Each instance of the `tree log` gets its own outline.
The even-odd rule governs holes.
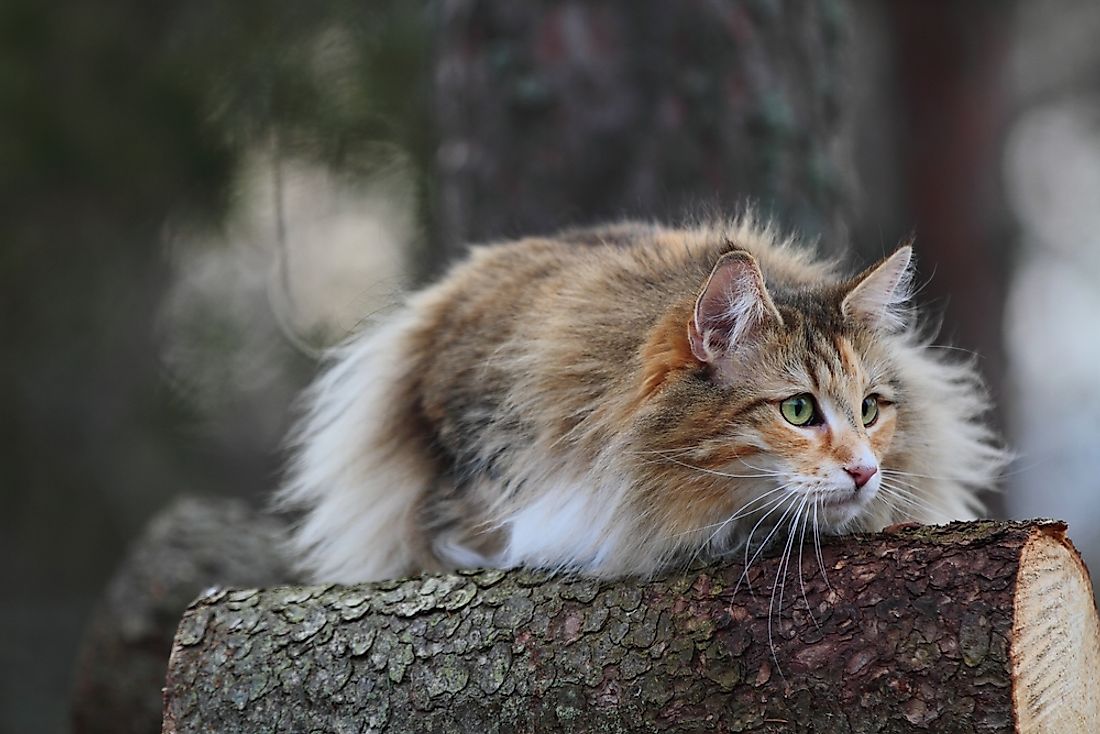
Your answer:
[[[783,568],[783,547],[752,563],[747,574],[739,563],[707,566],[647,582],[561,578],[520,570],[435,575],[352,587],[304,587],[212,592],[198,599],[185,614],[176,636],[165,691],[164,732],[511,732],[515,731],[608,732],[1087,732],[1100,731],[1100,629],[1087,572],[1059,522],[1029,523],[975,522],[936,527],[899,527],[880,534],[827,539],[819,556],[810,545]]]

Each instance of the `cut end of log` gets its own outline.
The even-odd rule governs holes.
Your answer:
[[[1015,596],[1015,616],[1011,645],[1014,676],[1013,702],[1018,733],[1023,734],[1038,732],[1100,732],[1100,627],[1088,572],[1079,555],[1064,535],[1064,524],[1043,527],[1022,549]]]

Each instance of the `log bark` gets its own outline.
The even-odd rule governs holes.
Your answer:
[[[470,243],[550,232],[568,226],[603,223],[628,217],[676,221],[710,207],[728,217],[751,200],[784,224],[835,246],[846,237],[853,175],[847,151],[850,91],[845,84],[847,3],[842,0],[747,3],[729,1],[678,3],[661,0],[611,0],[593,3],[517,3],[511,0],[450,0],[441,4],[433,93],[439,141],[437,234],[444,252],[453,255]]]
[[[1088,576],[1061,523],[974,522],[938,527],[898,527],[882,534],[830,539],[818,555],[809,549],[783,569],[783,552],[770,552],[744,575],[740,563],[709,566],[647,582],[552,578],[528,571],[486,571],[430,576],[352,587],[305,587],[211,592],[196,601],[180,622],[165,688],[164,732],[528,732],[1057,732],[1100,731],[1099,630]]]

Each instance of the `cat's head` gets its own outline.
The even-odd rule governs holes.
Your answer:
[[[906,302],[910,295],[912,251],[907,245],[854,278],[834,283],[768,283],[756,259],[743,249],[725,253],[715,263],[682,326],[693,367],[655,396],[646,443],[662,473],[683,490],[653,501],[667,505],[658,511],[684,533],[738,516],[754,521],[772,510],[773,523],[785,512],[814,512],[820,525],[839,530],[876,508],[886,463],[900,454],[899,435],[906,423],[907,388],[897,368],[897,335],[906,329]],[[732,533],[740,523],[729,522],[721,530]]]

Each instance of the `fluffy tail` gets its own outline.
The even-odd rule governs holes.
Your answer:
[[[276,498],[280,508],[305,511],[292,536],[292,553],[302,570],[314,581],[350,583],[391,578],[413,571],[412,513],[431,479],[430,468],[417,441],[409,439],[401,406],[402,380],[408,380],[409,366],[402,354],[414,316],[406,309],[379,327],[356,337],[330,354],[327,369],[304,396],[306,410],[292,436],[293,458],[286,481]]]

